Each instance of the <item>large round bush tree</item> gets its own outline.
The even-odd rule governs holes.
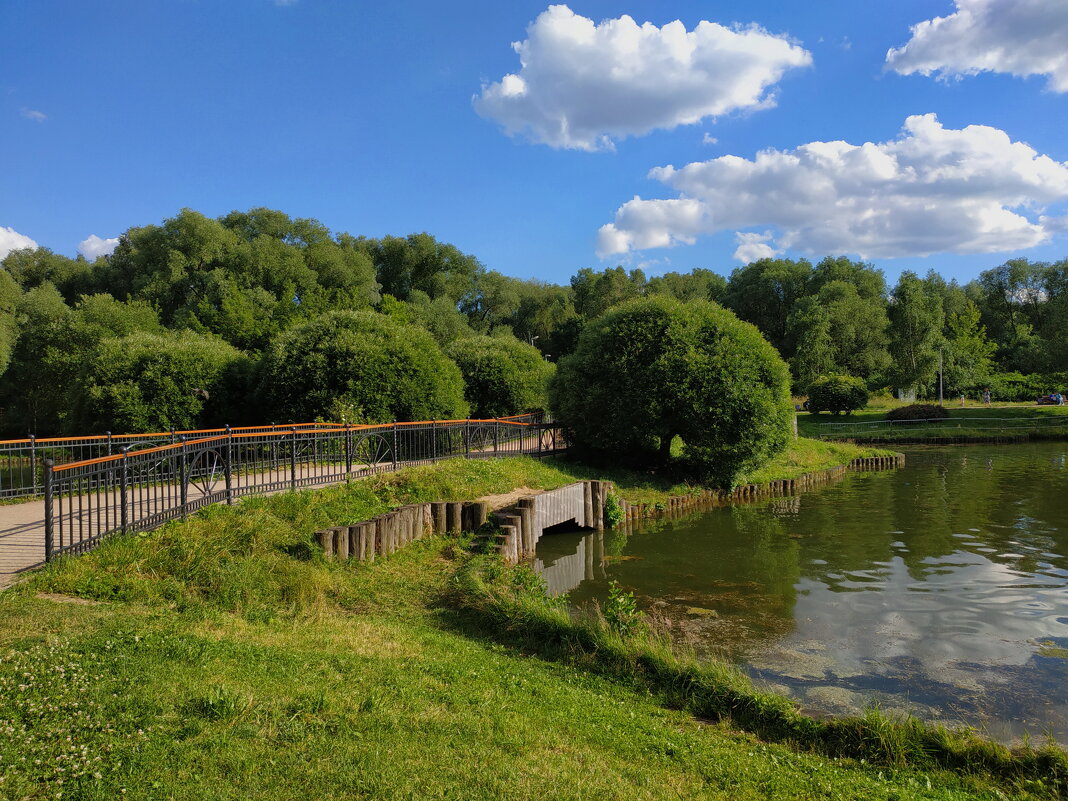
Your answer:
[[[712,302],[684,304],[665,297],[635,300],[612,309],[589,324],[581,334],[576,352],[562,360],[550,385],[550,405],[575,447],[627,459],[669,459],[672,439],[678,435],[685,445],[685,456],[704,478],[724,487],[732,485],[742,471],[755,467],[782,450],[793,435],[789,367],[753,325],[740,321],[734,314]]]
[[[279,335],[263,356],[259,388],[266,407],[277,421],[294,422],[345,416],[353,422],[379,422],[458,418],[467,414],[460,371],[442,352],[429,333],[413,326],[406,326],[374,312],[335,311],[324,314]]]
[[[76,395],[75,419],[81,431],[147,432],[174,429],[193,429],[205,424],[217,424],[236,401],[232,383],[247,368],[248,356],[219,338],[187,331],[167,333],[138,332],[102,340],[92,358],[85,364],[82,375],[82,391]]]
[[[538,349],[511,336],[475,336],[455,340],[445,351],[459,366],[465,385],[465,397],[471,407],[471,414],[477,418],[501,417],[545,408],[547,383],[554,369],[553,365],[545,360]]]

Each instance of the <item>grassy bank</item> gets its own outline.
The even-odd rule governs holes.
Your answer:
[[[306,798],[625,799],[697,798],[734,799],[951,799],[1055,796],[1061,762],[1040,763],[1043,780],[1035,781],[1033,765],[1056,757],[1033,752],[1020,761],[989,744],[925,739],[874,715],[836,727],[801,717],[787,700],[755,692],[743,678],[723,665],[695,668],[653,640],[624,641],[603,627],[576,625],[544,596],[528,571],[511,571],[481,557],[471,559],[456,541],[424,540],[372,565],[326,562],[310,541],[313,529],[363,518],[403,503],[503,493],[519,486],[550,488],[583,477],[577,465],[517,460],[447,462],[315,492],[289,493],[210,510],[147,535],[113,539],[88,555],[55,563],[0,597],[0,797],[272,799]],[[625,493],[674,493],[678,488],[651,476],[611,475]],[[783,464],[843,453],[803,444]],[[940,747],[963,757],[957,762],[929,758]]]
[[[316,798],[615,799],[707,798],[712,799],[995,799],[1011,788],[988,777],[829,758],[760,739],[737,728],[727,719],[699,721],[670,696],[621,673],[612,675],[588,660],[566,659],[507,639],[472,613],[472,598],[460,599],[456,574],[467,560],[453,541],[426,540],[375,564],[337,568],[311,560],[315,570],[329,572],[337,598],[297,614],[283,604],[269,618],[224,613],[225,600],[187,607],[118,602],[87,604],[37,597],[46,575],[0,597],[0,796],[13,798],[264,799]],[[1044,788],[1019,786],[1018,797],[1046,797]],[[70,563],[50,568],[53,577],[73,568]]]
[[[1017,405],[995,407],[971,406],[964,408],[947,403],[946,408],[950,415],[947,419],[923,424],[890,424],[885,422],[886,408],[870,408],[848,415],[812,414],[804,412],[798,414],[798,428],[801,436],[812,438],[828,437],[849,438],[865,442],[893,444],[894,442],[936,440],[949,438],[980,441],[995,438],[1026,436],[1033,438],[1068,438],[1068,407]]]
[[[356,523],[406,504],[445,500],[469,500],[488,495],[507,493],[516,488],[553,489],[586,478],[610,478],[626,501],[656,504],[674,495],[687,495],[692,487],[654,473],[586,466],[561,459],[517,459],[451,460],[377,476],[323,489],[247,499],[237,506],[210,506],[184,523],[173,523],[147,535],[112,539],[98,549],[43,572],[35,582],[40,589],[95,599],[174,605],[182,609],[207,603],[254,618],[274,615],[280,609],[295,613],[318,608],[344,594],[336,565],[322,561],[310,538],[314,530]],[[745,481],[766,481],[841,464],[859,456],[885,453],[852,445],[801,440]]]

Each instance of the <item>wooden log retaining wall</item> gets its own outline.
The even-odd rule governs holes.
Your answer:
[[[609,481],[582,481],[553,490],[522,498],[513,506],[493,511],[486,502],[438,502],[409,505],[354,525],[333,527],[315,533],[327,559],[373,561],[376,557],[390,554],[413,541],[432,534],[455,536],[465,531],[478,533],[484,545],[499,552],[507,562],[514,563],[532,555],[545,528],[571,521],[582,528],[604,529],[607,497],[615,488]],[[904,454],[856,459],[848,464],[762,485],[749,484],[736,487],[733,491],[701,489],[685,496],[675,496],[660,504],[631,504],[616,495],[626,523],[652,517],[675,516],[703,509],[792,495],[838,480],[851,470],[871,471],[898,468],[904,465]]]

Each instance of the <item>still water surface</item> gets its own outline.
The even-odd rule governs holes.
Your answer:
[[[894,471],[851,474],[840,483],[797,496],[705,512],[685,518],[646,522],[630,529],[599,534],[551,534],[538,545],[538,565],[554,593],[568,592],[575,606],[606,598],[610,579],[634,592],[644,610],[663,619],[675,637],[701,654],[725,656],[736,661],[762,685],[797,698],[807,711],[851,715],[871,703],[952,725],[969,725],[1005,742],[1048,734],[1068,745],[1068,443],[907,448],[907,467]]]

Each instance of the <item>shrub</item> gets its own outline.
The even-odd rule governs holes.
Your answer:
[[[550,407],[568,433],[568,442],[578,450],[597,452],[616,459],[655,459],[657,447],[662,463],[669,460],[672,440],[678,435],[684,443],[683,457],[701,478],[729,487],[741,472],[758,466],[784,448],[792,436],[793,409],[790,398],[790,375],[785,363],[757,329],[711,301],[686,304],[662,296],[632,301],[614,308],[588,324],[582,332],[576,352],[562,360],[550,386]]]
[[[331,311],[285,332],[273,342],[263,358],[260,375],[260,394],[275,419],[289,422],[308,421],[328,416],[339,408],[350,408],[355,422],[379,422],[458,418],[467,415],[460,370],[445,356],[431,336],[423,329],[403,325],[374,312]]]
[[[899,421],[949,418],[949,411],[941,406],[930,404],[912,404],[887,411],[886,419]]]
[[[83,372],[84,391],[76,396],[76,417],[82,430],[136,432],[195,428],[207,418],[218,418],[220,406],[230,394],[227,387],[230,375],[241,370],[248,357],[229,344],[213,336],[184,331],[159,333],[137,332],[121,337],[104,339]],[[206,396],[193,390],[206,390]]]
[[[808,396],[809,411],[815,413],[828,411],[836,415],[842,412],[849,413],[867,406],[869,394],[863,380],[846,375],[831,375],[818,378],[810,385]]]
[[[447,355],[456,362],[463,377],[465,398],[471,407],[471,414],[477,418],[501,417],[545,408],[547,382],[555,367],[545,360],[537,349],[510,336],[474,336],[456,340],[446,350]]]

